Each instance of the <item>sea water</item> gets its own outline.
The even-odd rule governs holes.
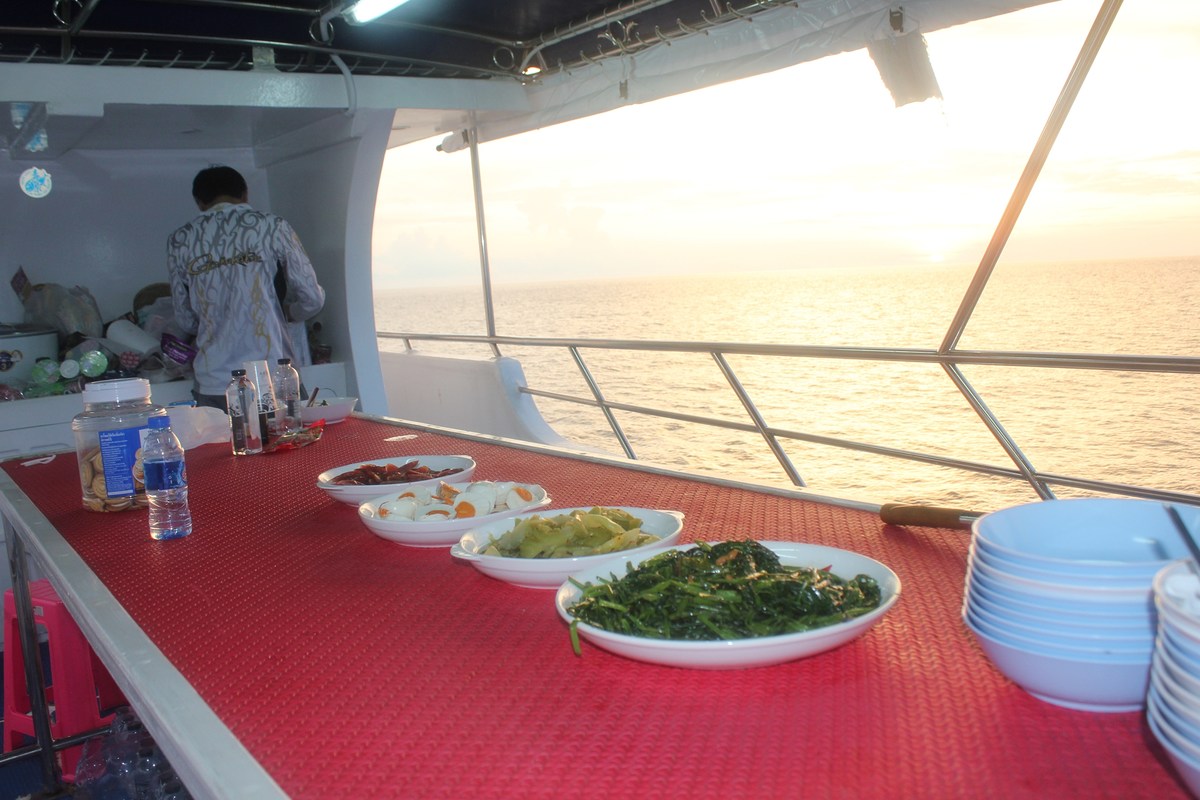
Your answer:
[[[493,275],[498,335],[936,349],[942,343],[975,267],[931,265],[905,268],[824,269],[509,285]],[[1200,492],[1195,456],[1200,450],[1200,378],[1191,374],[1157,375],[1125,372],[965,365],[962,372],[1035,467],[1042,471],[1189,492]],[[961,350],[1019,351],[1194,356],[1200,352],[1200,258],[998,265],[957,347]],[[1013,463],[943,370],[937,364],[731,355],[728,362],[769,425],[819,440],[826,437],[1015,469]],[[783,440],[783,446],[811,493],[871,502],[930,502],[984,510],[1038,499],[1026,483],[805,441]],[[747,423],[749,419],[711,355],[592,350],[581,352],[607,400]],[[783,487],[792,485],[759,434],[615,412],[638,458],[668,467]],[[376,291],[376,324],[382,332],[484,333],[482,294],[476,286]],[[520,359],[530,387],[590,398],[591,394],[569,353],[561,348],[501,347],[503,354]],[[564,437],[620,454],[620,445],[598,409],[535,397],[549,424]],[[418,351],[489,357],[488,348],[464,344],[416,342]],[[403,343],[384,339],[380,349],[403,349]],[[1076,496],[1074,490],[1055,488],[1058,496]]]

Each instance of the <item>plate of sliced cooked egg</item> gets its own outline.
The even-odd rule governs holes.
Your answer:
[[[370,530],[381,537],[405,545],[419,547],[447,547],[458,543],[463,533],[484,523],[512,516],[548,505],[552,501],[543,488],[535,484],[495,481],[479,481],[453,484],[444,482],[434,486],[414,486],[401,488],[363,503],[359,507],[359,517]]]

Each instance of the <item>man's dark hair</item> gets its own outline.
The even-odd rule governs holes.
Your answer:
[[[224,195],[239,199],[247,194],[248,188],[245,180],[239,172],[231,167],[225,166],[213,166],[202,170],[195,176],[192,189],[193,198],[198,202],[205,205],[211,204],[219,197]]]

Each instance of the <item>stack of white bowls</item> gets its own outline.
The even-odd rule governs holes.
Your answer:
[[[985,653],[1002,673],[1039,699],[1069,708],[1110,712],[1139,710],[1145,705],[1156,626],[1152,584],[1157,573],[1171,562],[1189,554],[1187,547],[1162,503],[1141,500],[1096,498],[1045,501],[1003,509],[983,516],[974,522],[962,617]]]
[[[1153,584],[1158,614],[1158,637],[1154,653],[1147,704],[1149,726],[1192,793],[1200,797],[1200,578],[1196,577],[1194,560],[1178,561],[1160,571]]]

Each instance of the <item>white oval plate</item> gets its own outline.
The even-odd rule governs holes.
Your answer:
[[[762,545],[775,552],[785,566],[829,567],[833,573],[847,580],[864,573],[877,581],[881,590],[881,602],[879,607],[857,618],[825,627],[796,633],[736,640],[688,641],[647,638],[609,632],[583,622],[577,624],[579,636],[606,650],[632,659],[670,666],[706,669],[730,669],[766,666],[815,655],[835,648],[860,636],[877,623],[896,602],[900,594],[900,578],[884,564],[858,553],[820,545],[775,541],[759,541]],[[624,564],[610,562],[572,575],[572,579],[584,583],[595,582],[598,578],[622,577],[627,570]],[[568,580],[560,586],[556,595],[556,606],[561,617],[569,623],[575,619],[567,609],[581,598],[581,590]],[[672,548],[661,547],[640,553],[630,562],[636,566],[654,555],[669,549],[686,550],[695,545],[682,545]]]
[[[641,531],[660,537],[659,541],[621,551],[599,555],[540,559],[484,555],[479,552],[487,545],[490,536],[496,538],[509,531],[522,519],[533,515],[523,513],[514,518],[471,528],[451,549],[451,556],[470,562],[483,574],[526,588],[557,589],[568,576],[596,564],[618,564],[653,548],[658,549],[677,542],[682,530],[683,516],[682,512],[597,504],[570,508],[545,509],[537,513],[541,516],[550,517],[578,510],[587,511],[594,507],[615,508],[625,511],[642,520]]]
[[[365,459],[325,471],[317,476],[317,486],[329,494],[334,499],[347,504],[357,506],[394,490],[398,492],[401,487],[426,486],[436,487],[440,483],[462,483],[470,480],[476,468],[476,463],[471,457],[464,455],[441,456],[433,455],[411,455],[411,456]],[[415,460],[420,465],[435,471],[459,467],[462,471],[438,478],[400,483],[363,485],[338,485],[330,482],[337,476],[368,464],[401,466]]]
[[[420,547],[446,547],[457,544],[465,531],[496,520],[510,519],[519,515],[526,515],[549,504],[551,500],[542,486],[532,484],[514,484],[530,491],[533,496],[531,504],[512,510],[507,508],[490,514],[467,518],[460,518],[423,522],[383,518],[378,515],[379,506],[394,499],[404,491],[405,484],[399,484],[394,492],[373,499],[359,506],[359,518],[368,528],[381,537],[405,545]],[[472,484],[455,484],[460,489],[464,491]]]
[[[334,397],[330,398],[317,398],[322,400],[322,404],[311,406],[301,405],[300,412],[302,424],[306,426],[311,425],[321,419],[328,425],[340,423],[351,414],[358,401],[358,397]]]

